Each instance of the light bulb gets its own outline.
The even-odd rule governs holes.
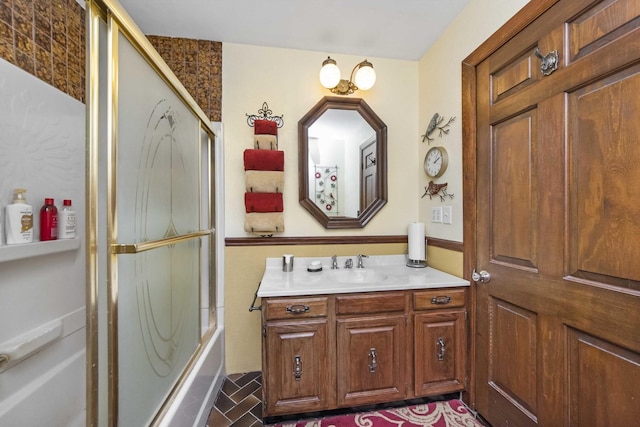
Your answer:
[[[367,90],[371,88],[375,84],[376,78],[376,74],[373,68],[372,64],[367,61],[363,61],[362,65],[357,70],[354,78],[354,82],[358,89],[363,90]]]
[[[335,61],[328,57],[323,63],[319,76],[321,84],[327,89],[331,89],[337,86],[341,78],[340,70],[337,66]]]

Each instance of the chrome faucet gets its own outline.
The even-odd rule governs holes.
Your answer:
[[[368,258],[368,256],[366,255],[360,254],[359,253],[358,258],[357,268],[364,268],[363,262],[363,258]]]
[[[332,269],[339,269],[338,263],[337,260],[337,255],[333,255],[335,256],[332,256]]]
[[[351,269],[353,266],[353,260],[350,258],[345,261],[345,265],[344,268],[349,269]]]

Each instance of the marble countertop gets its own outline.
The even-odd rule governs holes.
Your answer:
[[[406,255],[388,255],[372,256],[363,259],[364,269],[357,269],[357,256],[338,256],[338,262],[339,270],[331,270],[331,257],[295,257],[293,271],[285,273],[282,268],[282,258],[267,258],[265,271],[258,290],[258,297],[293,296],[348,293],[399,290],[446,288],[452,287],[469,286],[469,281],[430,267],[416,268],[406,266]],[[355,277],[361,273],[368,273],[374,279],[361,282],[350,282],[336,281],[336,277],[340,275],[351,275]],[[319,261],[322,265],[322,272],[310,272],[306,269],[312,261]],[[353,269],[344,269],[345,262],[348,258],[353,258]]]

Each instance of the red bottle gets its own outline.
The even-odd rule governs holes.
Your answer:
[[[45,202],[40,211],[40,241],[57,240],[57,232],[58,212],[53,198],[45,198]]]

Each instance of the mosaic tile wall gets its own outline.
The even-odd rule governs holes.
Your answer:
[[[74,0],[0,0],[0,57],[15,65],[82,102],[85,100],[85,10]]]
[[[76,0],[0,0],[0,57],[68,94],[81,102],[85,102],[85,11]],[[155,36],[148,36],[150,41],[204,111],[212,121],[221,121],[222,77],[222,42]]]
[[[149,40],[206,114],[213,121],[221,121],[222,77],[222,43],[212,41],[154,36],[147,36]]]

